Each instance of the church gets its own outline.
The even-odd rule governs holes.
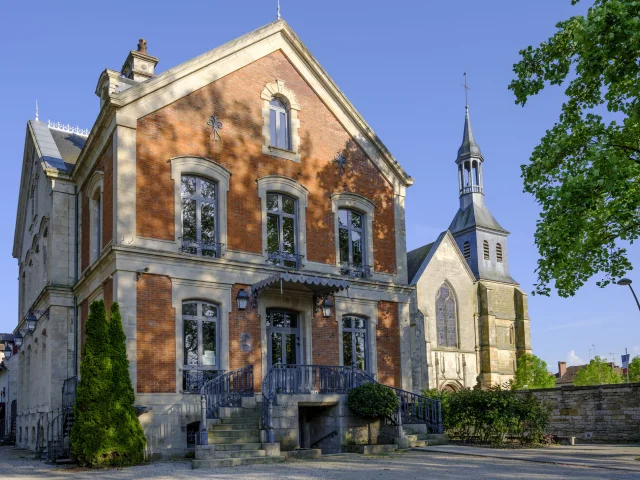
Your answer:
[[[159,57],[152,56],[143,38],[117,71],[108,68],[96,75],[97,119],[88,130],[36,118],[27,122],[13,250],[19,269],[19,309],[4,365],[17,386],[11,390],[12,416],[6,423],[17,444],[59,459],[64,456],[86,336],[85,327],[92,302],[118,303],[122,317],[131,379],[150,458],[181,455],[198,447],[194,466],[225,460],[203,447],[225,443],[230,451],[279,461],[282,451],[313,447],[332,454],[370,432],[371,425],[352,416],[346,405],[346,393],[359,384],[375,381],[393,390],[402,402],[390,433],[378,424],[380,439],[413,431],[416,437],[443,433],[438,401],[421,395],[423,389],[454,390],[502,383],[513,377],[517,355],[530,351],[526,296],[509,274],[507,234],[484,205],[482,154],[473,137],[468,112],[457,160],[461,207],[449,227],[434,242],[406,253],[405,192],[414,182],[285,21],[278,20],[158,74]]]
[[[408,283],[415,288],[412,301],[413,387],[453,391],[478,385],[485,387],[506,384],[514,376],[518,355],[531,352],[527,296],[510,275],[507,239],[509,232],[500,225],[486,206],[483,184],[483,168],[484,158],[474,138],[467,104],[462,141],[456,160],[460,206],[447,230],[441,233],[435,241],[407,253]]]

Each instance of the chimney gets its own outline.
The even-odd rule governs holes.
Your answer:
[[[137,51],[131,50],[122,68],[122,75],[127,78],[140,82],[144,81],[154,76],[154,69],[158,62],[158,58],[151,56],[147,54],[147,43],[145,39],[140,39],[139,41]]]
[[[560,361],[558,363],[558,370],[559,370],[558,374],[558,378],[562,378],[566,372],[566,362]]]

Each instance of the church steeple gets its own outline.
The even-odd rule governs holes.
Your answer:
[[[456,162],[458,169],[459,191],[461,208],[465,208],[471,203],[483,204],[483,181],[482,166],[484,159],[480,149],[475,140],[472,129],[469,114],[468,103],[465,107],[465,118],[462,143],[458,151]],[[465,78],[465,89],[466,88],[466,76]]]

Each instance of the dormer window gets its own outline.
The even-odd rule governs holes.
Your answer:
[[[270,102],[270,146],[286,150],[291,150],[290,144],[291,146],[289,131],[289,112],[285,103],[278,98],[273,98]]]

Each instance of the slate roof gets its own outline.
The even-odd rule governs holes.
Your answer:
[[[414,278],[421,266],[427,256],[436,242],[431,243],[423,246],[411,251],[407,253],[407,261],[409,284],[412,283]]]
[[[63,172],[70,172],[75,164],[87,138],[81,135],[49,127],[45,122],[30,120],[29,124],[34,135],[38,147],[42,156],[42,160],[47,168],[53,168]]]
[[[472,228],[481,227],[503,233],[508,234],[509,232],[501,226],[493,216],[486,206],[480,206],[474,203],[465,209],[459,209],[449,227],[449,231],[454,235],[459,232]]]
[[[464,125],[463,136],[463,140],[461,145],[458,151],[458,160],[462,157],[467,157],[471,156],[478,157],[483,157],[479,147],[475,141],[472,130],[470,120],[469,114],[468,107],[466,107],[465,121]]]

